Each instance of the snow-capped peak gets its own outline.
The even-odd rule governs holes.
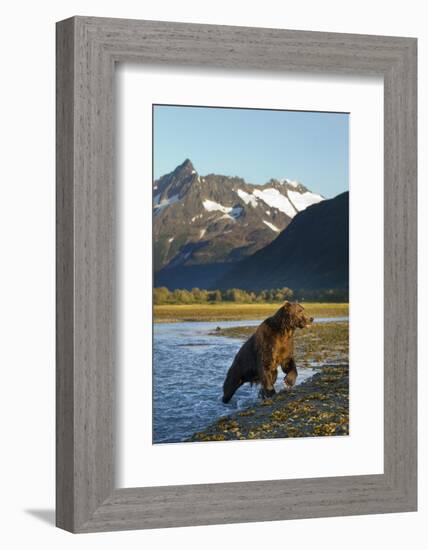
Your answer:
[[[300,184],[298,181],[287,179],[289,178],[284,178],[280,180],[279,180],[281,184],[286,184],[293,187],[297,188]]]
[[[202,176],[196,170],[190,160],[186,160],[171,172],[154,181],[152,187],[154,240],[157,265],[162,270],[167,266],[171,268],[183,265],[194,265],[210,263],[227,263],[237,261],[254,253],[266,246],[288,227],[292,218],[307,207],[323,200],[321,196],[311,192],[303,185],[287,178],[281,179],[272,179],[262,185],[252,185],[239,176],[230,177],[212,173]]]

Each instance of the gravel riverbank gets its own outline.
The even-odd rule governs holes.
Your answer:
[[[291,390],[284,390],[275,395],[272,399],[262,400],[255,406],[228,416],[222,417],[202,431],[195,433],[189,441],[216,441],[244,439],[259,439],[345,435],[349,435],[349,372],[348,365],[327,365],[320,367],[320,371],[307,381]]]

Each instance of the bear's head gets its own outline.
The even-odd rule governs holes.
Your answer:
[[[313,321],[313,317],[308,316],[302,305],[296,302],[292,303],[286,301],[277,311],[274,315],[266,320],[267,325],[273,330],[279,332],[284,332],[288,330],[293,330],[299,328],[304,328],[310,325]]]

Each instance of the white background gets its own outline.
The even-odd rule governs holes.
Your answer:
[[[54,90],[54,22],[73,14],[170,20],[328,31],[419,36],[419,125],[420,149],[419,153],[420,213],[427,211],[427,127],[428,119],[427,102],[428,32],[423,2],[415,0],[394,4],[387,0],[348,2],[338,1],[264,2],[251,4],[246,0],[213,2],[148,0],[144,2],[101,0],[16,2],[3,5],[0,39],[2,43],[1,130],[2,141],[0,221],[1,255],[1,333],[0,361],[3,377],[1,385],[1,522],[0,540],[4,548],[36,547],[46,549],[148,548],[207,549],[241,546],[252,550],[271,545],[298,548],[358,549],[362,547],[395,549],[423,547],[426,537],[428,484],[426,468],[420,468],[420,504],[418,513],[219,526],[73,536],[52,528],[54,497]],[[420,408],[419,464],[424,464],[428,461],[427,432],[428,405],[426,397],[427,370],[421,367],[419,380]],[[422,237],[428,230],[426,216],[420,217],[421,281],[428,278],[426,241]],[[428,330],[425,314],[427,286],[422,284],[419,291],[421,302],[420,342]],[[421,345],[420,365],[427,365],[426,348]]]
[[[383,128],[383,83],[380,78],[298,75],[279,76],[206,71],[202,77],[197,71],[180,69],[171,74],[171,70],[126,65],[117,70],[119,173],[118,184],[121,208],[119,214],[119,301],[121,313],[118,320],[119,344],[118,369],[121,389],[118,401],[119,417],[119,465],[116,484],[126,487],[241,481],[383,473]],[[152,103],[196,105],[202,101],[209,105],[215,105],[325,111],[349,112],[350,170],[350,435],[345,437],[282,439],[263,441],[241,441],[221,443],[180,443],[172,445],[152,445],[152,389],[151,308],[152,282],[151,211]],[[373,365],[369,384],[359,373],[359,366],[365,364],[368,355]],[[372,330],[367,331],[367,303],[371,304]],[[264,459],[267,455],[273,457],[267,472]],[[361,270],[361,265],[371,265],[370,270]],[[170,469],[171,462],[180,467]],[[360,216],[364,210],[364,225]],[[175,85],[169,86],[172,77]]]

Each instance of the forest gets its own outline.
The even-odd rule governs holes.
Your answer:
[[[237,288],[233,288],[225,290],[210,290],[195,288],[190,290],[182,289],[178,289],[171,291],[166,287],[158,287],[153,289],[153,301],[154,305],[181,304],[203,304],[229,302],[246,304],[259,303],[280,303],[286,300],[294,300],[302,302],[313,302],[344,303],[349,301],[349,293],[347,289],[296,290],[291,289],[286,287],[274,289],[269,289],[258,291],[249,291]]]

